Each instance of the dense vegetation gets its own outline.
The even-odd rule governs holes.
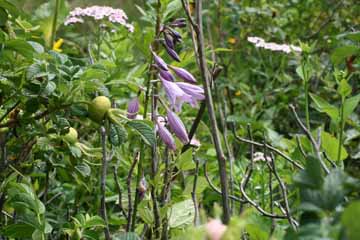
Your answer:
[[[360,240],[360,223],[357,218],[360,213],[360,119],[359,114],[360,90],[360,6],[356,0],[303,1],[293,0],[266,1],[262,0],[197,1],[179,0],[116,1],[76,1],[54,0],[46,1],[0,0],[0,239],[208,239],[212,240],[251,239],[326,239]]]

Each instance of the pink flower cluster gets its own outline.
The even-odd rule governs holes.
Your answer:
[[[251,43],[255,44],[255,46],[259,48],[264,48],[273,51],[281,51],[287,53],[287,54],[291,52],[292,51],[298,52],[302,52],[302,50],[300,47],[292,45],[283,44],[279,44],[271,42],[265,42],[265,40],[261,38],[257,37],[248,37],[247,40]]]
[[[122,25],[126,27],[130,32],[134,32],[134,26],[128,23],[127,22],[128,19],[126,13],[121,9],[115,9],[111,7],[103,6],[95,6],[97,5],[85,8],[81,8],[79,7],[70,12],[64,23],[65,25],[69,25],[77,23],[84,23],[84,17],[88,17],[92,18],[97,21],[102,20],[107,20],[113,23],[117,23]]]

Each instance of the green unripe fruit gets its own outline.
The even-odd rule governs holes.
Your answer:
[[[108,97],[102,96],[97,96],[89,105],[89,106],[88,110],[90,118],[94,121],[100,123],[104,118],[107,112],[111,107],[111,102]]]
[[[64,138],[63,136],[64,140],[71,144],[73,144],[77,142],[78,140],[78,134],[76,130],[77,129],[75,129],[71,127],[70,126],[69,131],[65,136],[64,134]]]

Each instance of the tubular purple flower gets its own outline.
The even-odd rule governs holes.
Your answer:
[[[166,43],[163,43],[164,46],[166,50],[170,57],[171,57],[176,61],[180,62],[180,58],[179,56],[174,49],[170,48]]]
[[[128,115],[127,113],[127,118],[131,119],[135,119],[139,110],[139,108],[140,106],[138,97],[136,97],[132,99],[128,104],[128,110],[127,108]]]
[[[177,76],[187,82],[191,83],[195,83],[197,82],[193,75],[186,70],[185,69],[172,66],[169,66],[174,72]]]
[[[168,148],[172,150],[176,150],[176,146],[175,141],[168,129],[166,127],[159,123],[157,123],[157,131],[159,136],[164,143]]]
[[[163,70],[167,71],[169,70],[166,63],[165,62],[165,61],[154,52],[152,50],[153,57],[154,55],[154,60],[156,65]]]
[[[177,112],[181,111],[182,103],[187,102],[191,104],[194,102],[193,97],[184,92],[176,83],[168,81],[159,76],[168,99],[171,105],[175,110]]]
[[[162,78],[168,81],[174,82],[175,81],[175,77],[170,73],[172,72],[166,71],[159,69],[159,73]]]
[[[188,135],[185,127],[183,123],[179,117],[173,112],[172,111],[168,111],[167,113],[167,117],[170,128],[183,144],[187,144],[189,141]]]
[[[202,87],[195,85],[183,82],[176,82],[175,84],[183,91],[187,94],[191,96],[191,100],[190,103],[193,107],[197,106],[197,102],[205,99],[204,91]]]
[[[181,28],[186,27],[186,19],[184,18],[179,18],[175,20],[169,24],[169,26],[174,27],[176,27]]]
[[[171,35],[165,32],[164,33],[164,38],[166,45],[172,49],[176,48],[175,47],[175,45],[173,39]]]

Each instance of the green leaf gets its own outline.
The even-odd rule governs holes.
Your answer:
[[[342,63],[345,59],[346,58],[352,55],[355,55],[359,53],[360,49],[358,46],[352,45],[347,45],[335,49],[331,55],[331,59],[334,64],[336,65]]]
[[[104,221],[100,216],[92,216],[90,219],[86,220],[85,225],[82,227],[86,228],[99,227],[103,227],[105,226]]]
[[[345,120],[351,115],[358,105],[360,100],[360,94],[357,95],[349,98],[344,101],[344,109],[343,116]]]
[[[322,149],[326,152],[327,156],[334,161],[338,160],[337,159],[339,143],[339,140],[335,137],[329,133],[322,131],[321,136],[321,145]],[[346,150],[342,145],[341,148],[341,155],[340,160],[343,160],[347,158],[348,156],[348,154]]]
[[[127,140],[127,133],[123,125],[113,124],[111,124],[110,127],[109,136],[109,140],[112,145],[117,146],[121,145],[123,143]]]
[[[5,49],[11,50],[16,52],[19,54],[20,54],[26,58],[32,58],[33,55],[35,51],[31,44],[23,40],[19,39],[13,39],[8,41],[7,41],[5,45]]]
[[[323,180],[321,167],[319,159],[311,155],[307,158],[305,170],[300,171],[300,173],[296,174],[294,177],[294,181],[298,184],[307,187],[317,189],[318,187],[319,189],[322,184]]]
[[[17,238],[30,238],[35,229],[31,226],[24,224],[20,224],[14,224],[7,226],[2,230],[2,234],[8,237]]]
[[[112,237],[113,239],[114,240],[140,240],[140,239],[137,234],[132,232],[127,232],[129,233],[123,233],[117,234]]]
[[[360,201],[356,201],[349,204],[344,211],[341,217],[341,221],[345,229],[346,234],[348,240],[356,240],[360,239],[360,223],[357,219],[360,215]]]
[[[174,204],[169,211],[169,226],[172,228],[184,227],[184,225],[189,225],[193,223],[195,213],[194,206],[192,199],[187,199],[187,200]]]
[[[1,27],[5,26],[6,23],[8,19],[8,14],[4,8],[0,7],[0,25]]]
[[[91,169],[88,164],[84,163],[80,163],[79,165],[75,166],[75,169],[80,172],[82,176],[86,177],[90,176],[91,172]]]
[[[190,149],[185,152],[181,154],[177,162],[177,166],[178,166],[180,170],[184,171],[191,170],[195,168],[195,164],[193,160],[192,154],[192,150]]]
[[[318,112],[326,113],[332,120],[337,122],[339,119],[339,112],[337,108],[329,103],[327,101],[320,97],[310,93],[310,96],[314,102],[316,110],[320,111]]]
[[[337,90],[340,95],[344,98],[350,95],[352,91],[352,89],[350,85],[349,84],[346,79],[342,79],[339,85]]]
[[[151,122],[142,120],[133,120],[126,123],[126,124],[137,132],[142,138],[145,142],[147,144],[151,146],[155,145],[156,141],[156,139],[153,127]]]

